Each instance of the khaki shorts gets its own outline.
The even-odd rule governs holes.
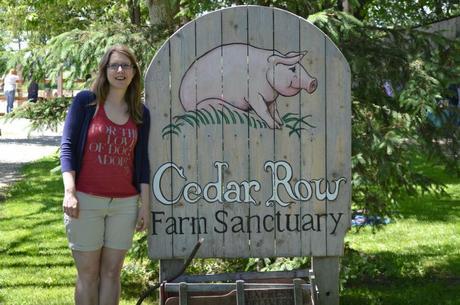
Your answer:
[[[101,197],[79,192],[76,195],[79,202],[79,218],[74,218],[70,217],[64,213],[64,222],[68,240],[69,246],[72,250],[85,251],[92,251],[97,250],[103,247],[122,250],[127,250],[131,248],[137,218],[138,208],[138,195],[125,198],[113,198]]]

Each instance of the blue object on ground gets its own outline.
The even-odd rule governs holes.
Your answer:
[[[386,217],[372,216],[367,216],[360,213],[356,213],[352,218],[351,222],[353,227],[354,226],[375,225],[385,225],[390,223],[390,219]]]

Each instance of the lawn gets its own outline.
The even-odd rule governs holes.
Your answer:
[[[9,191],[7,200],[0,203],[0,305],[62,305],[73,304],[73,293],[76,270],[67,243],[63,223],[61,203],[62,189],[61,179],[59,173],[50,174],[50,170],[57,165],[55,158],[47,158],[23,167],[24,180],[14,185]],[[124,292],[121,304],[135,304],[141,289],[128,289],[128,294]]]
[[[350,279],[342,292],[342,304],[397,305],[439,304],[446,305],[460,304],[460,179],[453,178],[437,167],[432,167],[422,169],[431,176],[446,185],[446,195],[438,197],[427,194],[418,199],[408,198],[399,206],[400,217],[391,221],[383,230],[372,232],[372,228],[366,228],[358,233],[354,229],[347,235],[346,240],[350,248],[344,262],[344,268],[351,268],[354,278]]]
[[[346,237],[347,247],[342,267],[348,279],[341,294],[341,304],[354,305],[362,304],[377,305],[421,305],[460,304],[460,179],[455,179],[434,168],[430,173],[446,184],[447,195],[438,198],[431,195],[425,195],[417,199],[408,198],[398,207],[402,217],[393,220],[381,230],[374,233],[370,228],[365,228],[358,233],[353,230]],[[50,169],[56,166],[56,158],[47,158],[23,167],[24,180],[9,188],[7,199],[0,204],[0,305],[73,304],[73,290],[75,271],[64,233],[61,206],[62,185],[59,173],[50,174]],[[129,289],[124,289],[121,304],[135,304],[141,289],[142,281],[138,286],[130,284]]]

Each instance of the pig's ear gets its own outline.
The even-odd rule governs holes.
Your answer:
[[[309,52],[306,50],[304,50],[299,52],[295,51],[292,51],[285,54],[285,58],[286,57],[301,56],[299,61]]]
[[[268,57],[267,60],[269,63],[274,65],[278,63],[281,56],[279,55],[272,55]]]
[[[300,52],[301,57],[299,61],[303,59],[303,57],[309,52],[306,50],[304,50]]]
[[[273,64],[278,64],[278,63],[286,65],[292,65],[297,63],[306,55],[306,51],[302,51],[304,52],[290,52],[283,56],[277,55],[273,55],[268,58],[268,61]]]

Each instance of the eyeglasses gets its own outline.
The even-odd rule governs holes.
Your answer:
[[[121,66],[122,70],[131,70],[133,67],[133,65],[124,63],[123,64],[113,63],[115,64],[111,64],[107,65],[107,68],[113,71],[117,71]]]

